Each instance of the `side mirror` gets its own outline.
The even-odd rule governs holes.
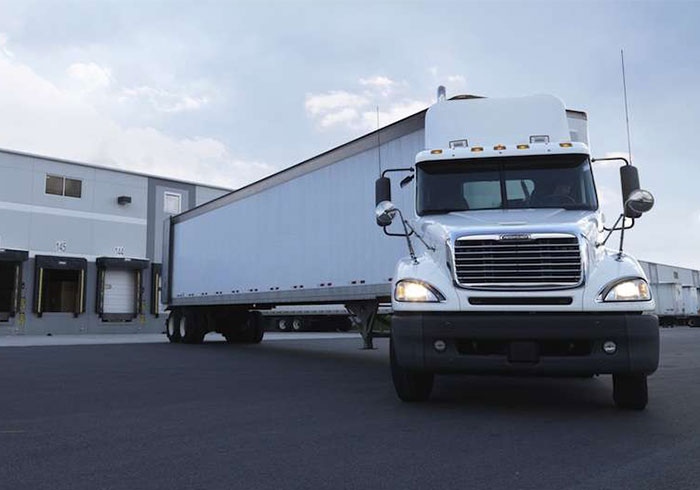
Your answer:
[[[397,211],[394,205],[391,201],[386,200],[381,202],[376,206],[375,211],[376,220],[378,225],[382,227],[389,226],[392,222]]]
[[[625,215],[628,216],[636,215],[638,217],[652,209],[655,201],[653,196],[649,191],[638,189],[631,192],[625,203]]]
[[[637,168],[631,165],[627,165],[620,167],[620,172],[622,196],[625,217],[632,218],[636,218],[640,217],[642,213],[633,211],[632,209],[628,209],[627,205],[632,193],[640,189],[639,177]]]
[[[378,205],[383,202],[387,201],[391,202],[391,180],[387,177],[381,177],[376,180],[375,185],[375,205]]]

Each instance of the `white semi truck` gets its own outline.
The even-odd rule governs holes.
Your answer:
[[[639,188],[638,171],[627,162],[621,168],[623,212],[613,227],[605,228],[598,204],[588,143],[587,114],[566,109],[560,100],[549,95],[502,99],[459,96],[447,100],[440,86],[437,103],[426,110],[168,220],[165,231],[164,297],[170,311],[166,329],[171,342],[200,342],[208,331],[217,331],[233,342],[259,342],[263,335],[260,311],[282,305],[343,304],[361,321],[366,347],[371,347],[372,325],[379,303],[391,301],[391,374],[398,397],[406,402],[429,399],[435,374],[482,373],[572,376],[613,375],[613,399],[619,407],[641,409],[647,405],[647,376],[657,369],[659,354],[658,322],[644,272],[637,261],[622,250],[624,233],[653,203],[653,196]],[[605,246],[614,230],[620,233],[620,247],[614,250]]]

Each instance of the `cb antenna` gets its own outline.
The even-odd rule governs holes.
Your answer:
[[[377,138],[377,145],[378,159],[379,175],[382,176],[381,159],[381,151],[380,128],[380,123],[379,106],[376,106],[376,116]]]
[[[630,166],[632,163],[631,141],[630,134],[630,127],[629,118],[628,103],[626,81],[625,67],[624,58],[624,52],[621,48],[621,59],[622,75],[623,89],[625,110],[626,126],[628,148],[629,162]]]

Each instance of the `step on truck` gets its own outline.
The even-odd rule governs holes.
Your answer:
[[[558,98],[544,95],[514,98],[446,97],[442,86],[432,107],[168,220],[165,227],[164,299],[170,311],[166,331],[171,342],[200,342],[208,331],[220,332],[231,342],[259,342],[263,336],[261,311],[283,305],[343,304],[359,323],[365,347],[372,347],[372,328],[379,304],[392,304],[390,352],[391,374],[398,398],[410,402],[428,400],[435,375],[459,373],[586,377],[608,373],[613,376],[613,400],[621,408],[642,409],[647,405],[647,377],[657,369],[659,354],[658,320],[645,274],[637,261],[623,250],[624,234],[655,202],[649,192],[640,189],[637,169],[621,157],[622,214],[612,226],[603,223],[592,172],[596,164],[589,151],[586,113],[566,109]],[[612,233],[619,234],[619,246],[610,249]]]

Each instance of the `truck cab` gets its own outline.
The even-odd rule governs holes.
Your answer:
[[[402,182],[403,192],[412,192],[412,209],[399,209],[391,202],[391,188],[387,171],[376,183],[376,219],[386,231],[393,221],[401,223],[409,253],[398,262],[393,279],[391,353],[392,376],[398,396],[406,402],[428,399],[436,373],[507,374],[585,377],[602,374],[613,374],[614,400],[622,408],[643,409],[647,403],[647,376],[656,370],[659,357],[658,321],[646,276],[637,260],[622,250],[606,247],[612,232],[624,233],[654,202],[649,192],[640,189],[636,169],[627,162],[621,169],[624,210],[614,227],[606,228],[600,211],[593,171],[595,164],[588,147],[586,114],[567,110],[560,99],[546,95],[503,99],[466,97],[445,100],[444,89],[425,115],[425,150],[417,154],[413,168]]]

